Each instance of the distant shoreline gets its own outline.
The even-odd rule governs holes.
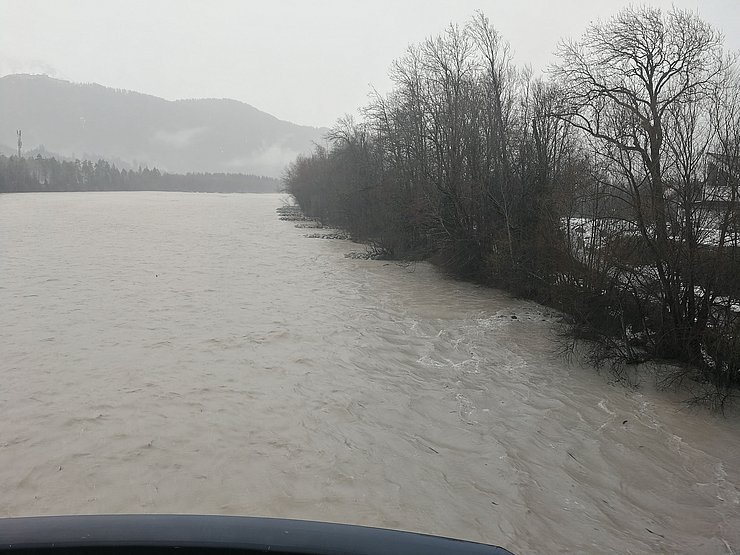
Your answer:
[[[158,169],[145,167],[134,170],[119,169],[114,164],[102,159],[95,162],[87,160],[59,160],[55,158],[10,156],[0,155],[0,192],[76,192],[99,191],[144,191],[242,193],[273,193],[281,190],[281,181],[277,178],[251,174],[229,173],[195,173],[179,174],[162,172]]]
[[[90,189],[83,190],[77,189],[75,190],[41,190],[37,191],[33,190],[13,191],[0,191],[0,195],[15,194],[27,194],[70,193],[183,193],[206,194],[235,194],[239,195],[244,194],[277,194],[275,195],[286,194],[281,191],[224,191],[214,190],[210,191],[192,190],[172,190],[150,189],[112,189],[108,190]]]

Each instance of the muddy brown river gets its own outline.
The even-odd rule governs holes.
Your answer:
[[[48,193],[0,196],[0,516],[94,513],[198,513],[281,516],[397,528],[499,544],[517,553],[740,553],[740,417],[733,411],[725,419],[680,405],[676,396],[654,391],[648,383],[636,391],[614,385],[586,365],[568,362],[557,354],[557,314],[499,291],[447,279],[426,263],[410,266],[346,258],[343,254],[361,248],[351,242],[305,238],[306,231],[276,217],[281,195],[230,195],[171,193]]]

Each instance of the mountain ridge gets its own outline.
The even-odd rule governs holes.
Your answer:
[[[65,156],[76,157],[88,152],[104,157],[125,160],[134,167],[146,165],[170,172],[235,172],[280,177],[286,165],[301,153],[308,152],[323,135],[327,129],[298,125],[278,118],[247,103],[227,98],[214,98],[169,100],[145,93],[108,87],[95,83],[75,83],[42,75],[12,74],[0,78],[0,144],[13,144],[16,128],[23,131],[24,149],[42,148]]]

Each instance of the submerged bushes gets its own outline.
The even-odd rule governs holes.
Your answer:
[[[347,230],[357,239],[369,242],[392,257],[430,260],[463,277],[507,288],[517,293],[566,310],[578,335],[594,340],[594,359],[622,364],[658,358],[684,362],[691,371],[676,371],[672,378],[710,384],[720,405],[740,382],[740,352],[737,340],[740,287],[734,272],[738,259],[740,148],[740,95],[731,60],[722,57],[720,36],[692,13],[641,8],[624,10],[608,22],[591,26],[580,42],[563,42],[560,62],[547,82],[513,66],[508,45],[479,13],[463,28],[452,26],[443,34],[412,47],[392,66],[393,91],[364,107],[362,121],[341,119],[328,136],[329,145],[295,161],[286,172],[285,185],[308,216]]]

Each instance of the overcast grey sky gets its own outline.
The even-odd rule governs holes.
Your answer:
[[[78,82],[94,82],[170,98],[226,97],[241,100],[283,119],[314,126],[330,126],[338,117],[365,104],[371,85],[384,92],[390,88],[387,72],[392,60],[402,55],[407,45],[441,32],[450,22],[463,23],[477,10],[482,10],[514,48],[517,64],[529,63],[537,73],[552,60],[552,53],[561,37],[580,35],[590,21],[607,18],[629,2],[620,0],[271,0],[124,0],[0,0],[3,30],[0,34],[0,75],[19,72],[42,73]],[[647,3],[668,9],[671,5],[694,10],[725,34],[727,49],[740,50],[740,0],[653,0]]]

